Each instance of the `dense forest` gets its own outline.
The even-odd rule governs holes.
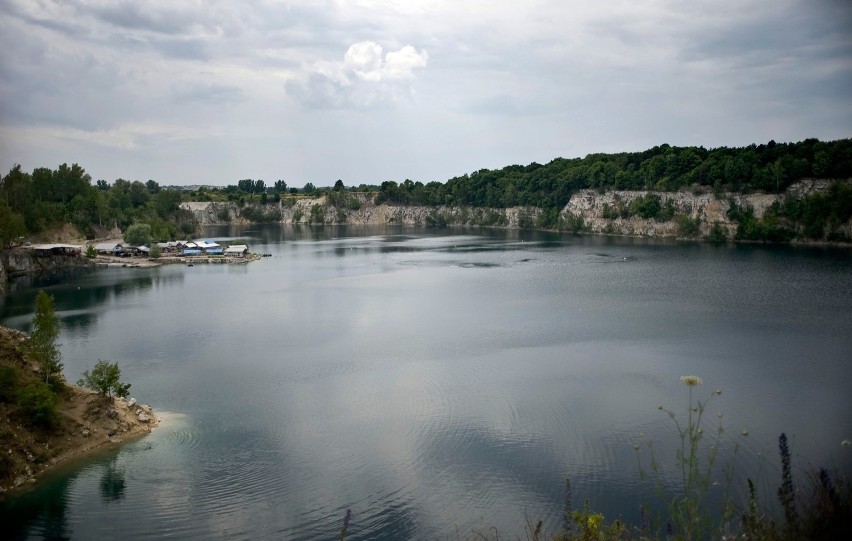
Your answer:
[[[804,178],[837,179],[852,179],[852,138],[830,142],[808,139],[797,143],[770,143],[739,148],[724,147],[708,150],[702,147],[673,147],[665,144],[642,152],[610,154],[591,154],[583,158],[557,158],[547,164],[512,165],[499,170],[483,170],[450,179],[446,183],[432,182],[425,184],[408,180],[400,184],[390,181],[381,184],[379,200],[394,203],[424,205],[457,205],[499,208],[519,206],[533,206],[541,208],[562,208],[567,204],[572,194],[581,189],[616,190],[642,190],[668,192],[690,186],[705,187],[716,192],[752,192],[781,193],[792,184]]]
[[[548,229],[564,228],[559,213],[575,192],[582,189],[669,192],[684,189],[712,192],[722,198],[724,193],[783,193],[790,185],[805,178],[838,179],[828,191],[800,198],[788,197],[758,221],[749,208],[732,207],[728,217],[739,224],[737,239],[786,241],[796,237],[845,241],[850,240],[838,228],[852,217],[852,139],[824,142],[812,138],[796,143],[770,143],[737,148],[672,147],[664,144],[639,153],[591,154],[583,158],[557,158],[546,164],[513,165],[497,170],[485,169],[441,182],[392,181],[346,188],[340,179],[332,187],[318,188],[309,182],[301,188],[290,187],[281,179],[267,185],[263,180],[244,179],[225,187],[201,186],[193,190],[160,186],[156,181],[100,180],[94,182],[81,166],[63,164],[55,169],[40,167],[27,174],[18,164],[0,179],[0,247],[8,247],[21,238],[68,222],[92,239],[115,227],[123,231],[133,224],[148,224],[153,240],[171,240],[195,234],[198,226],[191,212],[180,208],[181,201],[235,201],[242,208],[243,218],[252,221],[267,221],[281,215],[272,208],[267,212],[245,202],[263,205],[292,203],[293,198],[327,194],[329,206],[348,206],[352,200],[343,196],[348,191],[372,192],[376,204],[502,208],[521,206],[542,209],[537,221],[528,225]],[[658,213],[636,208],[634,213],[652,219],[664,219],[665,207]],[[645,201],[651,207],[660,199],[650,195]]]

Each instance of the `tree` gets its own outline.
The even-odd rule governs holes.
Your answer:
[[[278,179],[274,184],[273,188],[274,192],[279,193],[286,193],[287,189],[287,185],[285,181]]]
[[[138,223],[129,226],[125,232],[124,239],[127,244],[134,246],[140,246],[149,244],[151,241],[151,228],[150,224]]]
[[[304,185],[303,192],[306,194],[310,194],[314,192],[315,188],[315,186],[311,183],[309,182]]]
[[[18,238],[26,234],[26,226],[23,216],[13,211],[7,204],[5,200],[0,199],[0,249],[12,246]]]
[[[47,294],[41,289],[37,295],[36,300],[35,313],[33,317],[28,350],[30,358],[38,363],[44,376],[44,381],[54,387],[61,385],[61,373],[63,366],[61,362],[61,356],[56,343],[60,330],[60,322],[55,313],[53,296]]]
[[[239,180],[237,184],[240,190],[244,192],[249,194],[254,193],[254,189],[255,183],[253,179],[243,179]]]
[[[343,181],[339,178],[335,183],[333,189],[338,192],[344,190],[345,188]]]
[[[18,399],[18,404],[21,411],[27,418],[31,424],[46,428],[52,428],[58,423],[59,417],[56,405],[56,396],[47,384],[40,382],[34,382],[22,390]]]
[[[78,381],[78,385],[94,390],[99,393],[110,397],[114,394],[119,397],[126,397],[129,393],[130,384],[121,383],[120,378],[120,369],[117,363],[111,363],[103,360],[99,360],[91,372],[86,370]]]

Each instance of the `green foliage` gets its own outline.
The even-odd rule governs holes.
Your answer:
[[[26,225],[23,216],[11,209],[4,199],[0,199],[0,249],[6,248],[18,243],[18,239],[26,234]]]
[[[150,248],[149,255],[150,258],[154,258],[155,259],[161,257],[162,253],[162,249],[157,244],[153,244]]]
[[[124,233],[124,241],[131,246],[138,246],[147,245],[152,241],[151,226],[146,223],[137,223],[129,226]]]
[[[551,207],[542,210],[536,218],[536,227],[540,229],[557,229],[559,224],[559,208]]]
[[[677,216],[677,226],[679,235],[683,237],[692,238],[697,236],[699,232],[701,222],[699,217],[691,218],[687,213],[682,213]]]
[[[0,402],[7,403],[13,403],[17,398],[17,389],[19,378],[18,370],[12,366],[0,366]]]
[[[438,209],[433,209],[426,215],[426,225],[430,227],[447,227],[451,221],[451,216],[447,212],[436,210]]]
[[[386,180],[379,188],[376,203],[437,206],[444,205],[502,208],[518,206],[530,206],[563,208],[574,192],[581,189],[616,190],[644,190],[673,191],[688,185],[706,186],[721,194],[723,190],[739,192],[762,190],[779,193],[795,181],[811,177],[838,179],[852,178],[852,139],[828,142],[809,139],[798,143],[754,145],[740,148],[722,147],[710,150],[699,147],[674,147],[663,145],[641,152],[610,154],[591,154],[583,158],[568,159],[558,158],[546,164],[512,165],[499,170],[483,170],[450,179],[446,183],[432,182],[425,184],[408,180],[401,183]]]
[[[85,253],[86,257],[90,259],[97,257],[97,252],[96,248],[92,245],[88,245]]]
[[[535,214],[534,209],[528,208],[520,208],[518,211],[518,229],[530,229],[534,228],[535,224]]]
[[[323,205],[315,204],[311,206],[310,213],[310,223],[315,224],[323,224],[325,221],[324,215],[325,213],[325,208]]]
[[[713,223],[708,234],[706,238],[709,242],[716,243],[723,243],[727,241],[728,237],[724,227],[717,221]]]
[[[561,229],[570,231],[575,234],[580,232],[585,229],[585,224],[582,215],[576,215],[570,212],[567,212],[562,220],[562,225]]]
[[[39,366],[44,378],[44,382],[55,388],[61,388],[62,384],[61,372],[63,365],[61,361],[61,356],[56,343],[60,330],[60,322],[55,313],[53,297],[42,290],[37,293],[35,311],[32,321],[27,353],[31,360],[35,361]]]
[[[18,400],[18,405],[21,412],[30,424],[38,427],[50,429],[58,424],[59,418],[56,404],[57,400],[55,394],[47,384],[40,382],[34,382],[21,390]]]
[[[327,195],[327,202],[329,206],[342,209],[356,210],[360,208],[361,204],[358,198],[354,195],[341,189],[329,192]]]
[[[243,218],[255,223],[263,223],[279,221],[281,218],[281,214],[279,208],[272,208],[267,210],[251,205],[243,208],[240,213]]]
[[[662,208],[660,197],[655,194],[649,193],[638,197],[629,202],[628,209],[630,215],[637,215],[644,219],[653,219],[658,217]]]
[[[107,396],[115,395],[121,397],[126,397],[129,393],[130,384],[121,383],[120,378],[120,369],[117,363],[110,363],[107,361],[99,360],[91,372],[86,370],[78,381],[78,385],[89,388]]]

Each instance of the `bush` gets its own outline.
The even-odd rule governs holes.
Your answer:
[[[59,417],[56,404],[56,396],[47,384],[41,382],[37,382],[29,385],[22,390],[18,399],[18,405],[22,413],[32,425],[44,428],[52,428],[58,423]]]
[[[2,366],[0,369],[0,402],[10,403],[14,402],[17,396],[18,374],[17,369],[11,366]]]
[[[628,210],[631,215],[637,215],[644,219],[652,219],[657,218],[662,208],[660,197],[656,195],[648,193],[648,194],[638,197],[629,203]]]
[[[679,234],[684,237],[688,237],[690,238],[694,237],[698,234],[700,226],[700,218],[696,216],[693,220],[688,214],[683,213],[678,215],[677,222]]]
[[[155,244],[150,247],[149,256],[151,258],[158,258],[160,257],[162,253],[162,249],[157,245]]]
[[[90,245],[88,246],[87,247],[86,252],[85,254],[87,258],[91,259],[96,257],[97,255],[97,251],[94,246]]]
[[[706,238],[709,242],[716,243],[725,243],[728,239],[727,234],[725,230],[717,220],[712,226]]]
[[[315,224],[322,224],[325,222],[324,215],[324,207],[317,204],[311,205],[310,218],[310,223]]]

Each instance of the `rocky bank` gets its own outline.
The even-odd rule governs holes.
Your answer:
[[[23,489],[34,484],[40,475],[74,458],[81,457],[98,449],[119,445],[123,442],[149,433],[158,423],[158,418],[149,406],[138,404],[135,399],[126,400],[97,394],[93,391],[68,384],[66,389],[60,393],[57,405],[60,417],[58,425],[49,431],[30,426],[20,413],[14,402],[0,401],[0,498],[12,491]],[[17,387],[21,388],[38,378],[38,368],[30,363],[22,354],[28,335],[12,329],[0,327],[0,367],[13,367],[17,374]]]

